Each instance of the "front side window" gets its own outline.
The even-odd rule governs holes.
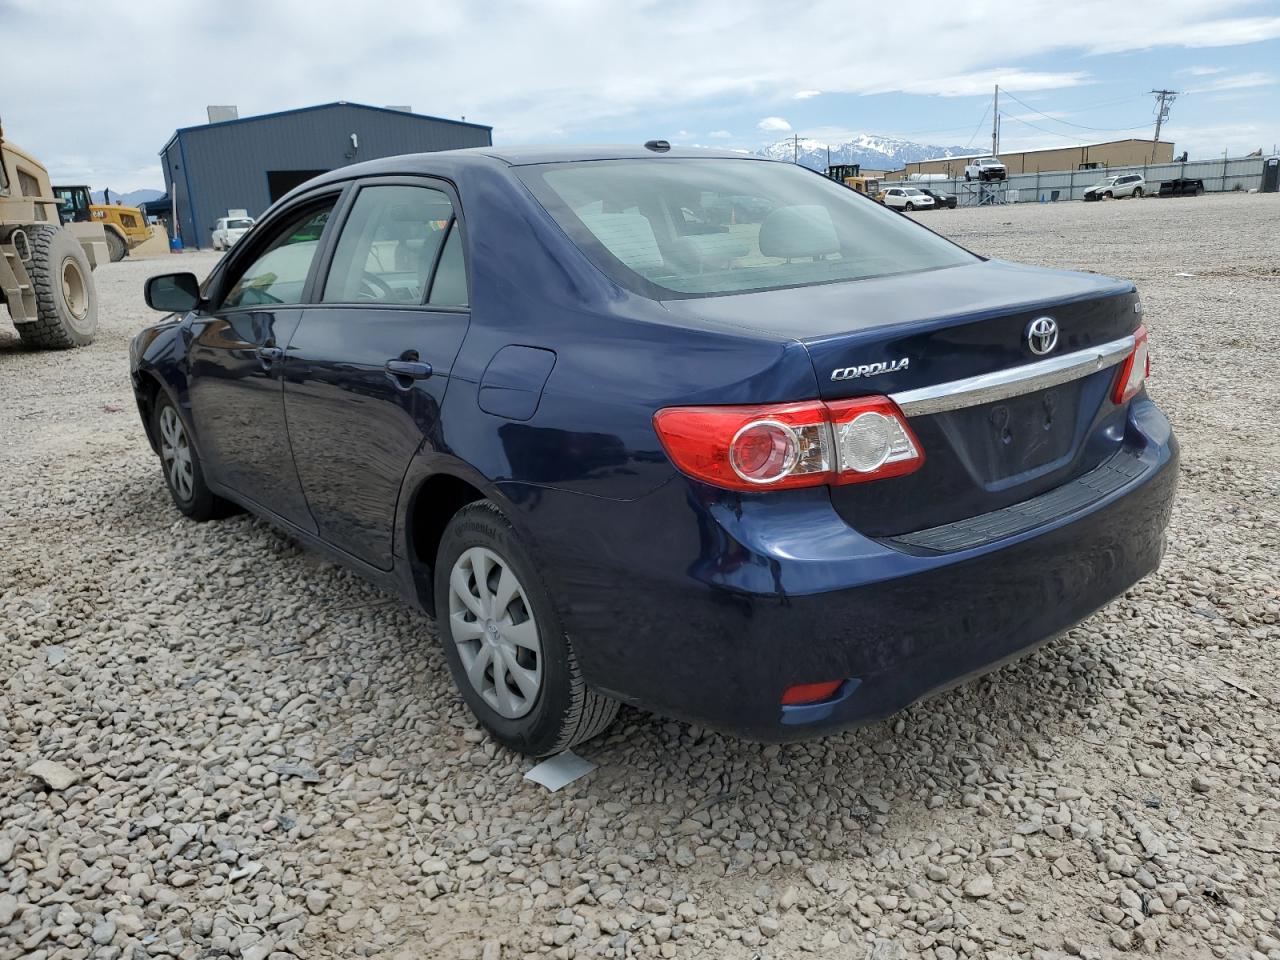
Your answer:
[[[268,247],[249,264],[223,300],[222,309],[268,305],[294,305],[301,304],[307,277],[324,229],[334,205],[332,198],[319,207],[311,207],[288,222],[273,239]]]
[[[417,305],[422,304],[441,248],[454,213],[449,197],[440,190],[419,186],[379,185],[361,189],[343,228],[328,275],[322,299],[330,303],[379,303]]]
[[[795,165],[743,159],[657,158],[535,165],[515,169],[540,202],[593,261],[615,281],[654,299],[722,294],[862,279],[970,263],[977,257],[835,181]]]

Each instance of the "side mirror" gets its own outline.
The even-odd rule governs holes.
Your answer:
[[[149,278],[145,283],[144,295],[147,305],[153,309],[166,312],[183,313],[195,309],[200,302],[199,282],[194,274],[187,272],[162,275]]]

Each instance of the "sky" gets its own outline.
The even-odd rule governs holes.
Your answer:
[[[6,66],[0,101],[5,136],[40,157],[58,181],[84,182],[116,191],[164,187],[157,154],[176,128],[204,123],[206,104],[236,104],[243,116],[339,100],[379,105],[409,104],[415,112],[492,124],[495,143],[642,142],[657,136],[679,144],[754,150],[794,134],[837,144],[861,132],[947,146],[990,147],[992,87],[1001,84],[1001,148],[1015,150],[1153,135],[1155,88],[1179,91],[1162,135],[1196,158],[1270,151],[1280,138],[1280,0],[1029,0],[1001,5],[915,0],[901,16],[843,0],[614,0],[431,0],[346,0],[197,0],[0,0],[0,43]]]

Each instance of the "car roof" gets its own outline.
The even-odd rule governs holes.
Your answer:
[[[565,163],[601,160],[632,159],[701,158],[738,159],[773,162],[770,158],[754,156],[733,151],[704,148],[688,148],[672,147],[666,151],[657,151],[646,148],[643,144],[629,145],[540,145],[466,148],[444,152],[450,160],[466,161],[470,157],[498,160],[512,166],[548,163]]]

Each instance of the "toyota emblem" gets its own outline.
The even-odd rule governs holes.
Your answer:
[[[1026,332],[1026,337],[1029,348],[1035,355],[1045,355],[1051,352],[1057,345],[1059,332],[1057,323],[1052,317],[1042,316],[1031,321]]]

